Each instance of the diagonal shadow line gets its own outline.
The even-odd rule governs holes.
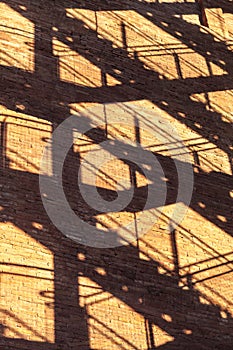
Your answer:
[[[108,91],[110,89],[111,92],[110,93],[111,95],[118,95],[118,99],[119,101],[119,96],[118,92],[116,92],[113,94],[113,90],[121,90],[122,86],[118,87],[110,87],[112,88],[107,87],[99,88],[101,97],[104,89]],[[158,90],[164,91],[162,90],[171,91],[176,87],[172,84],[176,83],[176,86],[179,81],[181,86],[182,86],[182,84],[179,80],[177,81],[172,81],[172,83],[170,81],[166,81],[166,83],[170,84],[170,86],[164,87]],[[148,96],[152,98],[150,99],[153,100],[153,95],[151,96],[149,96],[149,92],[145,94],[147,95],[142,95],[141,98],[144,97]],[[132,86],[138,90],[139,90],[138,85],[138,84],[134,83],[136,84],[131,84]],[[171,105],[168,105],[167,109],[169,113]],[[90,91],[90,90],[91,89],[87,88],[87,96]],[[141,68],[141,63],[139,67],[137,66],[138,69]],[[66,101],[67,105],[70,101]],[[146,69],[143,69],[143,74],[145,70]],[[158,103],[160,102],[156,101],[157,104],[160,104]],[[163,103],[163,99],[161,97],[161,99]],[[201,79],[206,79],[205,77]],[[221,78],[222,81],[222,77],[217,77],[220,78]],[[201,84],[197,84],[198,86]],[[179,91],[183,92],[181,90],[181,89]],[[163,109],[165,109],[163,105]],[[218,145],[219,147],[219,143],[218,141]],[[212,116],[211,112],[210,115]],[[196,105],[194,104],[193,104],[194,106]],[[164,84],[164,79],[163,82]],[[96,92],[96,87],[95,90]],[[164,97],[163,95],[162,97]],[[200,103],[199,105],[201,105]],[[127,58],[128,60],[128,57]],[[165,99],[166,101],[166,98]]]
[[[80,2],[76,0],[71,3],[67,0],[63,0],[64,7],[70,8],[74,8],[87,9],[95,11],[109,11],[132,10],[145,7],[146,6],[150,7],[150,9],[167,13],[182,14],[186,15],[196,14],[200,13],[194,3],[190,2],[185,2],[181,3],[177,2],[173,3],[164,1],[162,2],[154,1],[156,2],[148,2],[146,1],[136,2],[132,0],[129,0],[122,2],[117,1],[97,0],[93,2]],[[215,8],[220,7],[219,0],[205,0],[205,8]],[[225,12],[232,12],[232,5],[231,1],[225,0],[221,0],[221,6]]]
[[[101,103],[114,102],[122,102],[132,100],[149,99],[162,109],[184,124],[190,127],[199,134],[206,138],[225,151],[232,157],[232,152],[222,141],[211,136],[218,134],[216,127],[216,122],[222,130],[222,128],[229,129],[229,123],[222,121],[220,114],[216,112],[207,110],[203,103],[192,101],[183,94],[187,92],[186,86],[180,81],[159,80],[159,85],[157,84],[155,93],[151,86],[149,90],[136,83],[131,83],[127,85],[110,86],[105,86],[97,88],[92,88],[84,86],[77,86],[65,82],[61,82],[53,89],[54,83],[48,83],[46,89],[44,83],[39,81],[30,73],[22,72],[16,69],[8,68],[1,68],[4,77],[2,83],[7,93],[8,90],[11,94],[6,94],[0,98],[0,103],[14,110],[16,107],[14,101],[18,100],[26,105],[26,113],[46,119],[52,122],[56,120],[58,122],[63,120],[64,108],[58,104],[61,103],[67,107],[70,103],[87,102],[97,102]],[[199,78],[203,83],[207,80],[212,81],[216,91],[219,90],[218,82],[222,82],[223,77],[210,78],[205,77]],[[195,125],[196,121],[202,124],[204,122],[198,116],[202,114],[205,114],[205,126],[208,119],[208,129],[199,127]],[[56,109],[48,112],[49,100],[56,98]],[[225,88],[233,86],[233,80],[227,78],[223,84]],[[31,86],[29,89],[23,86],[22,81],[30,82]],[[200,89],[194,89],[191,86],[191,91],[203,91],[197,82],[195,85]],[[17,74],[21,83],[15,83],[15,74]],[[190,78],[188,86],[195,82],[195,78]],[[179,103],[177,99],[182,95],[182,99]],[[183,113],[186,115],[186,118],[180,115]],[[163,101],[167,101],[166,105]],[[215,129],[210,131],[213,127]],[[206,88],[206,91],[210,90]]]
[[[171,83],[171,81],[167,82],[164,87],[159,86],[161,91],[174,91],[174,89],[177,89],[177,85],[179,84],[180,95],[182,95],[184,91],[188,94],[205,92],[225,90],[226,89],[231,89],[232,85],[230,76],[225,76],[207,77],[203,77],[199,79],[194,78],[189,79],[185,88],[182,83],[178,80],[176,80]],[[108,102],[112,100],[110,96],[118,95],[118,100],[122,101],[127,99],[127,94],[121,94],[119,90],[121,90],[122,86],[107,88],[106,87],[98,88],[99,94],[97,91],[96,102]],[[145,98],[144,94],[140,96],[140,90],[145,90],[144,86],[140,87],[140,80],[139,83],[129,84],[127,81],[127,89],[133,88],[133,94],[135,89],[137,90],[136,95],[136,99]],[[94,58],[96,53],[86,55],[82,52],[79,52],[83,55],[93,63],[102,69],[105,69],[107,73],[112,74],[112,68],[110,71],[104,67]],[[151,77],[151,71],[146,70],[143,68],[141,63],[135,65],[135,59],[133,65],[137,71],[141,71],[141,75],[148,78]],[[82,93],[87,96],[91,93],[92,95],[94,91],[87,88],[79,87],[78,92],[81,96]],[[200,39],[202,39],[203,34],[199,32],[199,27],[191,24],[187,24],[187,22],[184,22],[186,27],[188,26],[188,34],[190,31],[190,29],[195,27],[198,31],[198,35],[201,35]],[[122,53],[126,62],[132,63],[128,58],[124,50],[117,49],[121,55]],[[98,40],[98,44],[99,46],[101,41],[106,49],[105,41],[107,42],[107,46],[111,47],[112,43],[110,41],[102,40]],[[172,18],[172,21],[175,21],[175,29],[177,29],[177,26],[180,22],[180,19]],[[71,43],[64,39],[63,42],[67,44],[71,48],[75,49]],[[203,50],[200,44],[200,40],[196,40],[195,45],[199,44],[199,50],[201,47],[201,52],[203,55]],[[71,24],[67,27],[72,27],[73,19],[71,20],[66,18],[67,23]],[[95,99],[91,98],[91,99],[83,97],[82,101],[94,101]],[[148,17],[148,13],[142,13],[144,17],[151,21],[151,17]],[[163,28],[169,32],[169,33],[174,34],[174,30]],[[117,60],[114,53],[111,60]],[[92,35],[96,38],[96,33],[92,30]],[[149,91],[146,92],[147,97],[151,97]],[[211,35],[205,33],[205,38],[207,38]],[[216,51],[216,46],[214,42],[214,46],[213,50]],[[220,46],[223,46],[225,49],[225,44],[220,43]],[[196,86],[196,88],[192,87],[191,89],[188,88],[192,85]],[[167,110],[171,107],[165,108],[160,105],[163,109]],[[90,30],[84,29],[85,32],[89,33]],[[207,40],[213,44],[213,39]],[[157,73],[153,76],[155,80],[157,77]],[[102,97],[104,93],[105,97],[104,101],[103,101]],[[158,103],[158,98],[156,97],[155,103]],[[125,79],[124,74],[122,80],[122,83]],[[156,25],[159,25],[158,21],[155,21]],[[119,63],[122,65],[122,58]],[[122,77],[117,76],[118,80]],[[112,91],[108,92],[109,88]],[[181,39],[179,35],[177,38]],[[198,105],[195,103],[194,107]],[[159,84],[162,82],[159,80]],[[132,91],[128,92],[132,94]],[[69,104],[68,100],[66,104]],[[184,122],[183,118],[181,122]],[[183,25],[183,20],[181,22]],[[195,51],[197,49],[194,47]],[[128,63],[126,65],[128,68]],[[193,45],[190,46],[193,48]],[[188,43],[190,42],[188,39]]]
[[[203,56],[209,61],[214,60],[212,61],[221,68],[226,69],[228,68],[215,58],[216,48],[226,50],[225,54],[224,58],[231,68],[229,73],[232,73],[232,53],[226,49],[226,44],[222,42],[215,42],[213,36],[204,29],[202,33],[199,26],[188,22],[181,18],[175,17],[177,13],[171,4],[167,4],[168,8],[162,3],[148,3],[145,10],[145,3],[141,3],[137,1],[134,5],[133,9],[140,15],[150,22],[176,38],[195,51]],[[54,16],[50,23],[59,28],[62,28],[63,32],[72,30],[75,35],[81,34],[85,36],[91,35],[98,40],[98,46],[100,46],[101,40],[105,43],[113,44],[109,40],[103,39],[97,39],[97,35],[95,31],[85,27],[85,23],[77,18],[70,18],[65,15],[65,6],[62,1],[63,7],[59,1],[59,6],[57,7],[58,4],[54,3],[53,8]],[[41,25],[42,23],[38,23],[38,16],[33,16],[34,11],[24,11],[17,7],[14,2],[9,0],[4,2],[6,3],[22,15],[32,21],[36,24]],[[71,48],[73,47],[72,43],[63,38],[63,42]],[[182,10],[182,14],[184,14],[187,3],[179,5]],[[84,6],[84,8],[93,10],[92,5],[88,3],[88,6]],[[198,6],[194,3],[192,5],[198,14]],[[75,3],[71,8],[83,9],[83,7],[79,5],[75,8]],[[98,11],[102,11],[101,3],[98,7]],[[190,33],[192,30],[192,38],[190,41]],[[205,51],[207,46],[209,54]],[[131,9],[127,4],[127,10]],[[170,6],[172,10],[167,10]],[[150,9],[152,12],[147,13]],[[179,6],[175,3],[175,7]],[[38,4],[34,3],[36,7]],[[153,7],[157,8],[155,11]],[[171,20],[169,17],[171,14]],[[93,49],[90,46],[89,49]]]

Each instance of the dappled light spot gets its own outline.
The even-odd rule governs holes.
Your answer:
[[[152,170],[152,166],[149,164],[143,164],[143,168],[147,170]]]
[[[27,11],[27,7],[22,5],[19,5],[19,8],[24,11]]]
[[[198,202],[199,207],[204,209],[205,207],[206,209],[206,205],[202,202]]]
[[[129,289],[128,286],[124,285],[123,284],[122,289],[124,292],[128,292]]]
[[[19,110],[24,111],[26,109],[25,105],[21,104],[16,104],[16,108]]]
[[[78,260],[83,261],[86,259],[85,255],[83,253],[79,253],[77,254]]]
[[[182,33],[181,33],[177,31],[174,33],[178,36],[182,36]]]
[[[227,220],[224,216],[220,215],[217,215],[217,218],[222,222],[227,222]]]
[[[199,123],[195,122],[194,125],[199,129],[203,128],[201,127],[203,126]]]
[[[98,267],[96,268],[95,269],[95,270],[99,275],[104,276],[106,275],[106,272],[104,268]]]
[[[191,45],[192,43],[192,46],[196,47],[197,45],[197,43],[191,40],[190,43]]]
[[[121,74],[123,73],[118,69],[114,68],[113,70],[115,73],[120,75]]]
[[[43,225],[37,222],[33,222],[32,225],[33,227],[39,230],[43,230]]]
[[[144,303],[143,302],[143,298],[142,297],[138,298],[139,305],[140,304]]]
[[[161,177],[161,180],[167,182],[170,180],[166,177]]]
[[[167,322],[171,323],[172,321],[172,317],[169,315],[164,313],[163,315],[162,313],[162,318]]]
[[[73,38],[68,36],[66,37],[67,41],[72,42],[73,42]]]
[[[185,118],[186,116],[184,112],[178,112],[178,114],[180,117]]]

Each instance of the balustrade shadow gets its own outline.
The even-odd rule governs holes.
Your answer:
[[[49,220],[40,200],[40,195],[38,181],[38,175],[5,168],[1,170],[3,202],[5,193],[18,193],[1,212],[2,220],[9,220],[37,241],[41,243],[54,254],[54,295],[55,325],[56,340],[55,344],[29,342],[4,338],[0,339],[3,345],[8,349],[23,345],[25,349],[33,345],[35,349],[51,348],[74,349],[78,347],[82,349],[90,349],[87,326],[88,322],[88,315],[84,307],[79,305],[79,286],[77,282],[78,276],[86,276],[98,284],[101,288],[130,306],[136,312],[143,316],[148,325],[157,325],[168,334],[174,338],[174,342],[161,346],[168,349],[172,346],[185,349],[189,346],[193,348],[221,348],[223,344],[226,349],[230,349],[232,320],[228,312],[226,321],[221,321],[221,309],[209,300],[209,305],[204,305],[199,299],[204,296],[197,290],[192,282],[192,273],[187,278],[185,289],[179,285],[179,266],[173,271],[169,270],[164,274],[159,273],[159,267],[164,267],[162,263],[150,258],[146,261],[140,259],[138,247],[132,246],[104,250],[85,247],[76,244],[58,232]],[[76,184],[79,159],[79,155],[71,149],[66,160],[64,168],[64,187],[67,198],[72,208],[82,219],[95,226],[98,222],[98,212],[94,211],[84,202]],[[174,175],[174,161],[168,157],[155,154],[166,173],[168,180],[168,194],[166,204],[175,203],[177,194],[176,190],[177,184]],[[129,212],[142,212],[147,193],[146,186],[135,190],[134,197],[131,203],[125,210]],[[195,174],[195,197],[198,202],[206,201],[201,190],[205,184],[204,177],[212,176],[208,174]],[[105,133],[90,129],[88,135],[96,144],[106,140]],[[102,188],[98,188],[101,195],[109,200],[113,199],[115,192]],[[152,344],[156,345],[156,340],[148,327],[148,350]],[[206,207],[210,212],[210,217],[219,212],[210,205]],[[211,250],[215,257],[217,252],[206,243],[199,241],[201,245]],[[233,262],[226,257],[224,262],[230,267]],[[174,252],[174,266],[180,258]],[[35,229],[35,220],[44,229]],[[121,338],[122,343],[128,343],[130,339]],[[79,260],[78,256],[81,252],[85,259]],[[119,334],[112,333],[114,338],[119,339]],[[134,171],[140,169],[128,164]],[[104,274],[98,272],[98,268],[104,269]],[[217,181],[213,178],[213,187]]]
[[[204,137],[227,154],[232,165],[232,151],[228,140],[224,140],[223,136],[227,134],[230,140],[229,125],[215,109],[207,110],[205,102],[193,102],[190,95],[232,89],[232,55],[225,42],[216,42],[213,36],[196,25],[185,22],[182,18],[173,17],[176,14],[199,13],[195,4],[186,3],[182,5],[172,4],[136,2],[73,2],[72,7],[95,10],[133,10],[182,42],[210,62],[214,63],[225,70],[226,74],[219,76],[210,75],[205,77],[168,80],[159,73],[145,68],[137,55],[130,58],[125,48],[113,48],[111,40],[100,39],[95,31],[85,27],[84,21],[68,18],[65,14],[65,8],[71,6],[69,1],[54,1],[52,5],[45,1],[4,1],[8,5],[35,24],[35,71],[31,73],[12,67],[0,67],[1,80],[0,85],[4,95],[0,97],[0,103],[9,109],[16,110],[19,104],[24,106],[24,113],[46,119],[55,127],[70,115],[70,103],[89,102],[104,103],[147,99]],[[32,342],[26,340],[4,338],[4,328],[0,337],[0,344],[7,349],[26,348],[41,349],[91,349],[88,330],[88,315],[84,307],[80,306],[78,276],[84,274],[114,296],[120,299],[145,318],[148,334],[147,338],[148,348],[175,349],[230,349],[232,342],[232,319],[228,313],[224,323],[220,315],[221,309],[210,301],[208,306],[200,302],[201,293],[196,290],[190,275],[185,290],[179,286],[179,275],[177,271],[164,274],[159,273],[160,262],[151,259],[147,261],[139,259],[139,250],[132,245],[113,249],[99,250],[78,245],[61,234],[50,222],[40,200],[38,176],[28,172],[22,172],[10,169],[2,151],[5,168],[1,169],[2,191],[18,192],[16,201],[4,207],[0,213],[3,222],[7,219],[49,249],[54,254],[54,275],[55,344]],[[195,189],[190,207],[232,236],[232,199],[229,194],[232,189],[232,176],[219,172],[206,173],[199,169],[195,176]],[[58,72],[58,59],[53,55],[52,40],[54,35],[72,50],[79,53],[100,69],[103,75],[109,74],[120,82],[118,86],[86,87],[61,81]],[[71,164],[75,164],[78,169],[79,155],[71,151],[67,160],[64,185],[71,206],[81,217],[96,226],[96,212],[92,210],[83,202],[81,211],[75,205],[83,199],[78,190],[74,191],[75,170]],[[167,204],[175,203],[176,198],[176,182],[173,160],[159,154],[155,154],[169,177]],[[147,189],[146,187],[136,189],[134,199],[126,209],[129,213],[142,211]],[[153,323],[175,339],[171,342],[157,347],[152,330]],[[114,191],[98,188],[104,198],[112,199],[115,195]],[[216,202],[205,194],[206,185],[215,196]],[[35,229],[32,224],[36,219],[46,230]],[[95,143],[105,140],[105,136],[97,140],[96,133],[89,133]],[[26,193],[34,207],[24,202]],[[7,147],[6,139],[2,136],[2,149]],[[105,270],[104,276],[97,272],[98,266]],[[81,252],[86,260],[80,261],[77,257]],[[229,10],[229,2],[224,1],[225,10]],[[74,38],[72,43],[68,40],[67,36]],[[122,338],[122,343],[131,341]],[[55,34],[53,27],[59,28]],[[218,218],[224,216],[224,222]],[[138,201],[139,196],[143,202]]]

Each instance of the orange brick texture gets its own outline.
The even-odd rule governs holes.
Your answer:
[[[233,141],[232,123],[233,91],[232,26],[233,14],[231,1],[204,0],[203,4],[208,26],[200,20],[203,15],[197,1],[104,0],[88,1],[2,0],[0,4],[0,236],[1,243],[0,280],[0,350],[115,350],[190,349],[194,350],[233,349],[233,306],[233,231],[232,227],[233,201],[232,161]],[[167,229],[171,212],[176,204],[178,180],[174,162],[161,142],[149,131],[118,124],[106,126],[104,119],[101,128],[92,129],[81,138],[76,140],[65,161],[63,183],[67,199],[71,207],[80,218],[107,235],[110,230],[137,219],[142,214],[147,195],[147,181],[138,169],[117,158],[104,166],[97,180],[97,184],[104,199],[112,200],[116,194],[116,179],[131,179],[132,172],[137,185],[132,202],[122,212],[101,213],[88,206],[82,198],[77,185],[78,169],[86,154],[103,141],[118,139],[140,140],[141,145],[155,155],[164,169],[168,197],[160,217],[142,237],[126,246],[102,249],[85,246],[69,239],[53,225],[42,204],[39,186],[40,162],[46,142],[51,139],[53,130],[71,114],[75,114],[105,103],[121,103],[129,112],[136,106],[160,115],[179,132],[192,160],[194,179],[192,200],[183,221],[171,232]],[[179,145],[171,143],[174,154]],[[88,185],[89,178],[83,178],[84,183]]]

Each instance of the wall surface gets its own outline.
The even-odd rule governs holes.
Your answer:
[[[232,170],[233,134],[232,130],[233,90],[233,10],[231,1],[204,1],[205,11],[208,27],[202,25],[202,15],[197,1],[150,1],[130,0],[124,1],[8,0],[0,1],[0,239],[0,348],[6,350],[50,350],[179,349],[232,349],[233,309],[233,191]],[[139,239],[125,246],[101,249],[79,244],[63,235],[52,223],[43,207],[39,186],[40,162],[46,142],[51,140],[53,130],[73,113],[81,124],[82,112],[111,103],[100,117],[100,127],[93,130],[91,112],[85,121],[91,130],[80,139],[76,138],[65,162],[63,180],[66,197],[75,213],[103,235],[133,221],[135,232],[146,201],[149,180],[137,167],[116,157],[104,165],[95,182],[102,196],[110,201],[116,194],[117,182],[136,186],[133,200],[123,211],[102,213],[89,207],[82,198],[77,185],[78,165],[105,140],[136,140],[148,152],[155,155],[164,170],[164,177],[160,179],[167,187],[166,203],[162,209],[155,206],[148,209],[151,215],[161,215]],[[176,200],[179,179],[174,163],[176,156],[182,149],[189,154],[193,167],[194,181],[192,199],[189,206]],[[149,126],[157,115],[177,130],[183,141],[183,146],[169,135],[167,145],[158,138],[159,132],[142,129],[135,113],[138,108],[146,110]],[[134,126],[112,122],[108,107],[119,103],[123,112],[134,117]],[[175,223],[176,218],[171,219],[171,214],[176,206],[187,209],[186,216],[173,231],[167,228]],[[91,186],[90,179],[84,176],[81,180],[87,186]],[[53,155],[51,155],[51,177],[53,172]],[[181,168],[184,162],[179,160]]]

